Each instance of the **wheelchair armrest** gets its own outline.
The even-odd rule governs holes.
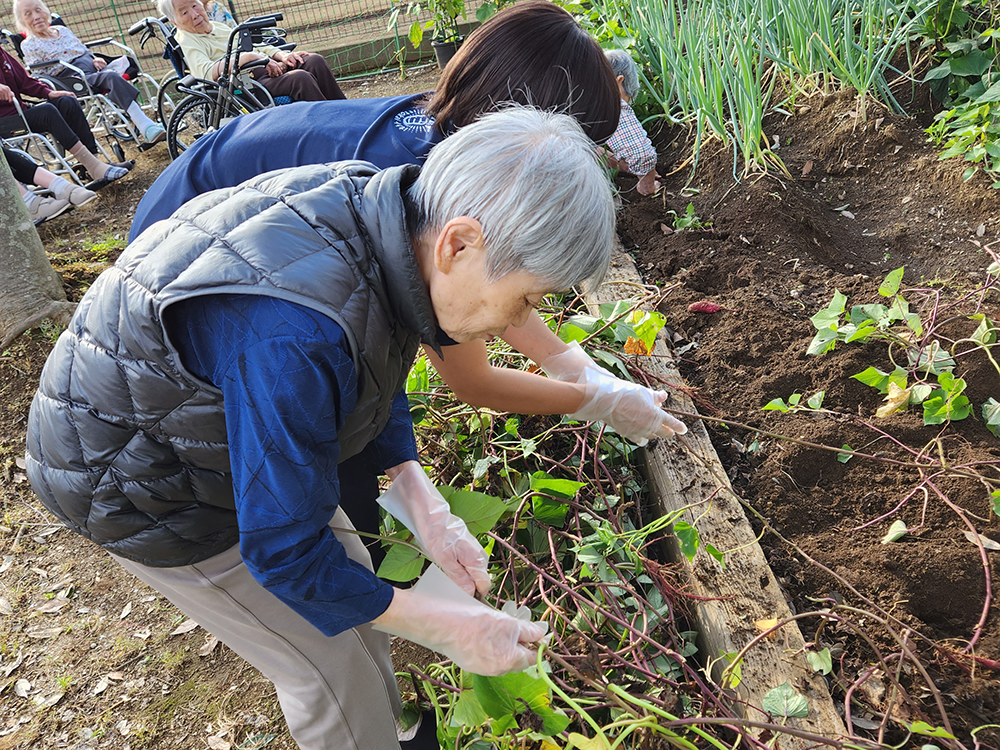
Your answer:
[[[35,70],[41,68],[56,64],[64,64],[59,58],[55,59],[37,62],[26,66],[29,71]]]
[[[285,44],[275,45],[277,49],[288,52],[293,51],[297,47],[297,43],[283,43]]]
[[[113,42],[113,38],[105,38],[102,39],[91,41],[86,42],[85,45],[88,49],[92,47],[99,46],[103,46],[109,44]]]
[[[271,61],[270,58],[265,58],[261,59],[256,59],[245,64],[236,66],[235,72],[243,72],[251,69],[265,66]]]

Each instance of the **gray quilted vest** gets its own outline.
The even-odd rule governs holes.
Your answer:
[[[409,166],[381,171],[362,161],[271,171],[239,186],[203,194],[143,233],[88,291],[48,359],[30,410],[27,439],[27,474],[42,503],[72,529],[117,555],[157,568],[193,564],[232,547],[239,540],[221,391],[187,373],[165,331],[162,314],[170,304],[193,296],[224,293],[259,294],[295,302],[325,314],[341,326],[349,342],[358,379],[358,401],[340,433],[341,461],[357,453],[383,429],[421,341],[433,342],[436,323],[409,238],[401,193],[415,178],[419,169]]]

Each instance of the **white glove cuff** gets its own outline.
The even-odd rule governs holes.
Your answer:
[[[549,357],[540,363],[540,366],[547,376],[565,382],[580,382],[580,376],[588,369],[593,369],[598,367],[582,348],[577,341],[572,341],[566,351]]]

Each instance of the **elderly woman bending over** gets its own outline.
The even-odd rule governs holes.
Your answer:
[[[258,80],[273,96],[288,96],[294,101],[313,101],[341,99],[345,97],[324,57],[315,53],[297,52],[286,52],[265,44],[253,52],[239,53],[238,64],[245,65],[253,60],[268,59],[264,76]],[[178,31],[176,38],[180,45],[190,72],[197,77],[215,81],[222,74],[229,36],[232,28],[222,23],[210,21],[202,0],[157,0],[158,11],[176,25]]]
[[[483,340],[525,323],[544,294],[601,278],[609,264],[614,228],[613,195],[590,142],[572,117],[519,107],[485,116],[434,147],[422,170],[412,164],[378,171],[369,163],[351,161],[274,171],[237,186],[204,194],[143,233],[90,289],[47,361],[29,417],[27,473],[43,504],[71,529],[101,545],[121,564],[238,652],[275,683],[290,732],[302,750],[400,750],[395,721],[401,706],[385,632],[434,648],[474,674],[490,675],[528,668],[545,630],[473,599],[491,588],[485,552],[426,476],[418,460],[405,394],[399,395],[419,345]],[[393,482],[385,506],[412,529],[422,549],[445,572],[432,574],[453,591],[442,598],[425,587],[398,589],[377,578],[340,502],[339,466],[373,441]],[[419,750],[439,747],[431,730]]]
[[[166,135],[163,127],[146,116],[138,102],[139,92],[119,74],[104,70],[108,63],[102,58],[95,56],[66,26],[51,26],[52,14],[42,0],[13,0],[13,13],[17,28],[27,36],[21,47],[27,65],[32,66],[48,61],[66,61],[83,71],[87,82],[93,90],[107,94],[110,99],[127,114],[147,142],[154,143],[164,140]],[[37,73],[56,76],[65,75],[67,71],[60,62],[35,69]]]

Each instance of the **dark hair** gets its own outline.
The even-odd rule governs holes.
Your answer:
[[[472,122],[479,116],[506,102],[515,102],[570,114],[577,119],[588,136],[600,144],[616,131],[620,112],[619,93],[614,74],[601,48],[566,10],[546,0],[529,0],[503,11],[472,33],[445,68],[437,88],[424,110],[437,121],[439,130],[445,135]]]

